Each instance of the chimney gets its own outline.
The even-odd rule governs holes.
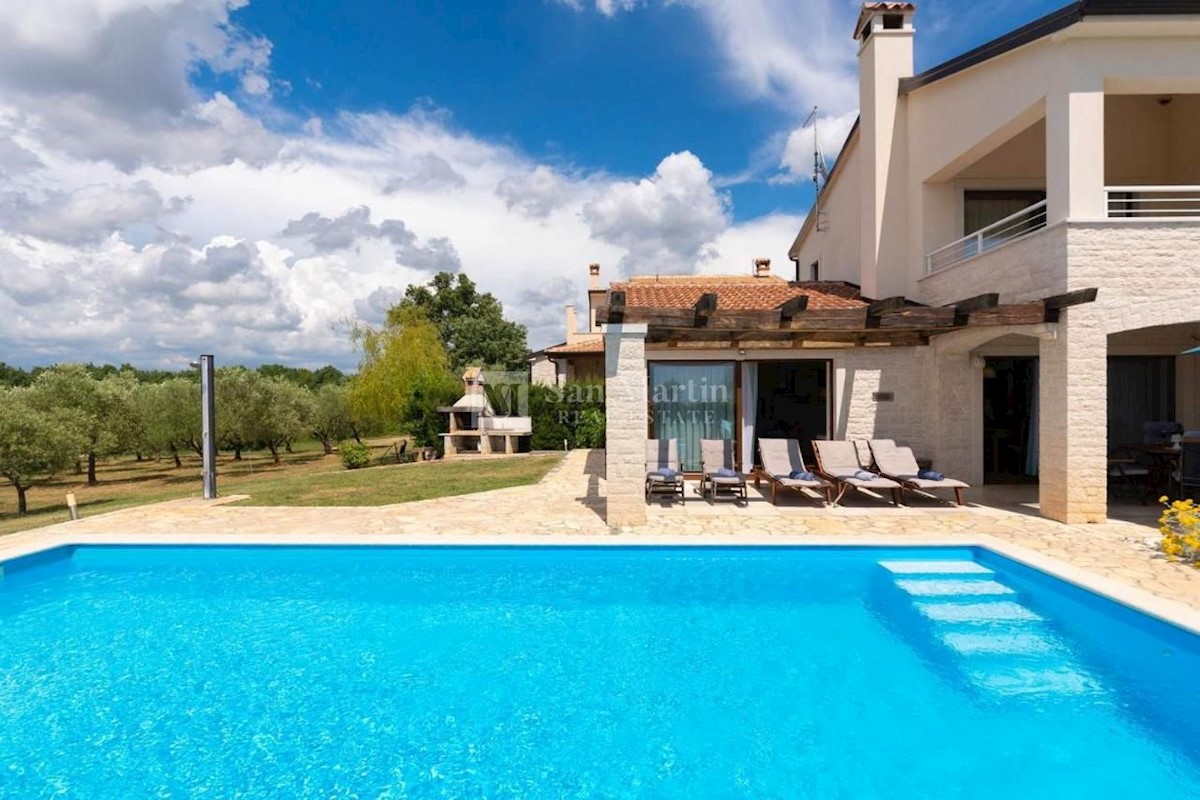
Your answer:
[[[569,304],[565,306],[566,316],[566,344],[573,344],[577,333],[577,325],[576,310],[574,304]]]
[[[754,260],[754,276],[758,278],[765,278],[771,276],[771,270],[770,268],[771,260],[767,258],[758,258]]]
[[[861,210],[860,253],[861,273],[859,281],[864,296],[875,297],[904,294],[908,282],[907,245],[908,230],[904,186],[907,125],[905,100],[899,94],[899,81],[914,74],[913,48],[915,4],[899,2],[870,2],[863,5],[855,30],[855,38],[859,41],[860,83],[860,151]]]
[[[600,263],[591,263],[588,268],[589,270],[589,290],[597,290],[601,289],[600,268]]]

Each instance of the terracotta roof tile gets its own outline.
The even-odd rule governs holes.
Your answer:
[[[611,284],[611,290],[626,292],[626,307],[661,308],[687,308],[693,306],[704,293],[714,293],[718,296],[717,309],[733,311],[770,310],[797,296],[808,295],[808,309],[855,309],[868,305],[855,286],[840,282],[788,282],[776,277],[693,275],[686,276],[635,277],[625,282]]]
[[[563,354],[587,354],[591,353],[600,354],[604,353],[604,344],[603,339],[598,337],[594,339],[577,342],[573,344],[565,344],[556,345],[546,349],[545,353],[554,355]]]

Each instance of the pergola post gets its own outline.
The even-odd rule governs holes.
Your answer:
[[[647,519],[644,495],[645,475],[645,442],[647,437],[648,381],[645,348],[647,324],[608,324],[603,326],[605,346],[606,470],[607,491],[606,522],[612,531],[644,524]]]

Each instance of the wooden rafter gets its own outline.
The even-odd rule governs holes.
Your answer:
[[[1085,289],[1036,301],[1000,305],[998,294],[988,293],[939,307],[918,304],[897,296],[854,308],[808,308],[808,295],[797,296],[774,308],[753,310],[720,309],[716,292],[703,294],[692,307],[626,307],[624,292],[611,291],[608,305],[597,307],[597,323],[647,323],[650,341],[691,346],[735,347],[748,341],[773,346],[802,346],[806,342],[907,345],[928,343],[930,337],[970,327],[1029,325],[1057,321],[1060,310],[1096,300],[1097,290]]]

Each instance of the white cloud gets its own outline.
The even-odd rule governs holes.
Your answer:
[[[459,128],[447,112],[425,104],[404,113],[345,113],[269,130],[258,114],[277,119],[282,112],[270,104],[270,44],[247,34],[229,20],[238,0],[18,0],[0,6],[0,252],[0,360],[24,363],[86,359],[180,366],[199,351],[216,352],[222,361],[354,364],[343,321],[356,314],[376,321],[407,284],[427,281],[437,269],[462,269],[528,327],[534,348],[562,339],[562,304],[584,300],[587,262],[601,261],[608,279],[631,272],[742,271],[765,245],[785,250],[800,220],[781,216],[735,225],[729,200],[700,159],[688,152],[667,155],[650,176],[621,176],[540,162],[510,145],[483,139]],[[188,80],[199,62],[234,79],[246,94],[202,96]],[[632,3],[603,4],[614,13]]]
[[[795,129],[789,134],[780,159],[781,174],[772,179],[779,183],[792,183],[811,180],[813,170],[814,130],[818,139],[821,151],[830,168],[858,117],[858,111],[854,110],[838,116],[819,118],[815,127],[811,125]]]
[[[670,155],[659,164],[654,175],[636,182],[626,181],[614,182],[603,194],[583,207],[583,216],[595,237],[620,247],[626,251],[620,262],[622,272],[685,273],[693,271],[698,263],[710,259],[709,244],[731,224],[728,196],[713,188],[713,175],[690,151]]]

